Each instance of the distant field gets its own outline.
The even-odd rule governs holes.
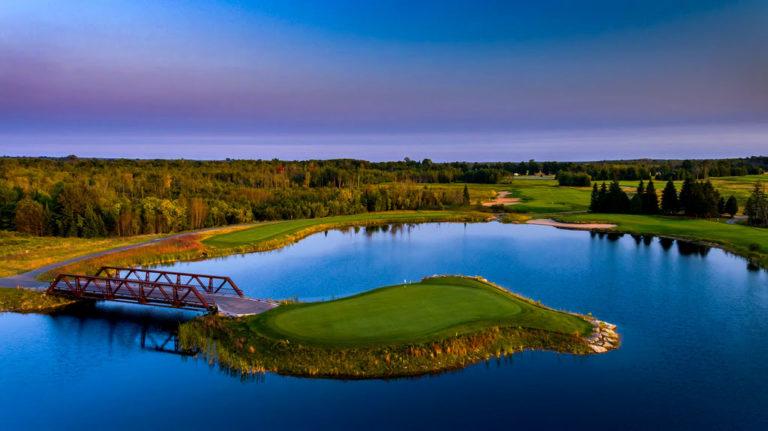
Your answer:
[[[511,191],[511,196],[521,198],[521,203],[508,207],[513,211],[523,213],[533,213],[538,214],[583,211],[588,210],[590,199],[591,187],[559,187],[557,181],[551,178],[545,179],[537,177],[520,177],[514,179],[511,184],[487,185],[470,185],[470,191],[475,190],[477,195],[481,196],[480,191],[501,190]],[[711,178],[712,183],[725,199],[732,194],[737,198],[741,211],[756,182],[761,181],[768,183],[768,175],[754,175],[750,176]],[[621,186],[629,193],[634,193],[639,181],[620,181]],[[660,198],[665,181],[655,180],[656,188]],[[682,186],[682,181],[675,181],[678,193]],[[594,181],[599,184],[603,181]]]

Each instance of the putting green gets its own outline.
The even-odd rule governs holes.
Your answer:
[[[250,321],[251,328],[274,337],[308,343],[336,346],[359,346],[422,342],[445,337],[465,334],[493,326],[510,326],[543,330],[566,334],[588,335],[593,325],[578,316],[546,308],[479,280],[459,277],[436,277],[416,283],[386,287],[336,301],[281,306]]]

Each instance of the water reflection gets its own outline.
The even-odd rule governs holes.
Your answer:
[[[711,247],[703,244],[699,243],[677,240],[677,245],[678,251],[681,255],[685,256],[698,255],[704,257],[710,252]]]
[[[87,301],[50,314],[51,325],[56,332],[67,332],[78,339],[103,339],[111,350],[117,347],[132,349],[137,349],[181,355],[189,355],[194,353],[181,349],[178,338],[178,328],[180,323],[190,320],[200,314],[184,310],[161,309],[154,307]],[[102,335],[94,337],[94,333]]]

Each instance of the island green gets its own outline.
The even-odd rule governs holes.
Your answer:
[[[599,322],[588,317],[555,310],[510,292],[483,279],[457,276],[428,277],[420,282],[380,288],[347,298],[324,302],[286,304],[259,315],[234,319],[209,315],[184,324],[180,327],[180,341],[186,349],[200,349],[203,355],[223,365],[246,373],[268,371],[287,374],[355,378],[393,377],[431,373],[457,368],[482,360],[528,349],[542,349],[575,354],[593,354],[592,339]],[[606,348],[618,346],[617,337]]]

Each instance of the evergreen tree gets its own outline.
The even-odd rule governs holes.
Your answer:
[[[614,213],[627,213],[630,208],[630,200],[626,193],[622,190],[618,180],[613,180],[609,187],[606,198],[605,212]]]
[[[648,214],[657,214],[659,210],[658,198],[653,180],[649,178],[649,181],[642,198],[643,209],[643,213]]]
[[[753,226],[764,227],[768,227],[768,197],[761,183],[756,183],[752,192],[746,203],[744,211],[748,218],[748,224]]]
[[[715,190],[710,181],[703,182],[697,181],[691,181],[687,188],[686,203],[684,207],[685,214],[692,217],[716,217],[720,215],[718,205],[720,198],[719,193]],[[681,190],[681,205],[683,195]]]
[[[606,208],[608,197],[608,191],[607,186],[604,181],[601,185],[598,195],[598,212],[606,212]]]
[[[599,202],[599,193],[597,183],[594,183],[592,189],[589,210],[591,212],[599,212],[600,207]]]
[[[729,214],[731,218],[735,216],[738,212],[738,203],[736,199],[732,194],[727,200],[725,204],[725,209],[724,213],[725,213]]]
[[[725,203],[726,205],[725,199],[721,196],[718,202],[718,213],[720,214],[724,214],[725,212]]]
[[[466,207],[467,206],[470,204],[470,195],[467,184],[464,185],[463,194],[463,203]]]
[[[635,195],[631,198],[630,203],[630,212],[632,213],[639,214],[643,212],[643,197],[645,189],[643,180],[641,180],[638,185]]]
[[[694,182],[690,178],[686,178],[683,183],[679,196],[679,207],[688,213],[690,207],[692,203],[693,186]]]
[[[679,203],[676,189],[672,180],[668,180],[662,193],[661,206],[663,213],[668,214],[674,214],[678,212],[680,207]]]
[[[721,213],[718,207],[720,199],[720,194],[708,179],[706,182],[702,184],[702,196],[703,194],[702,211],[696,216],[707,217],[719,217]]]

